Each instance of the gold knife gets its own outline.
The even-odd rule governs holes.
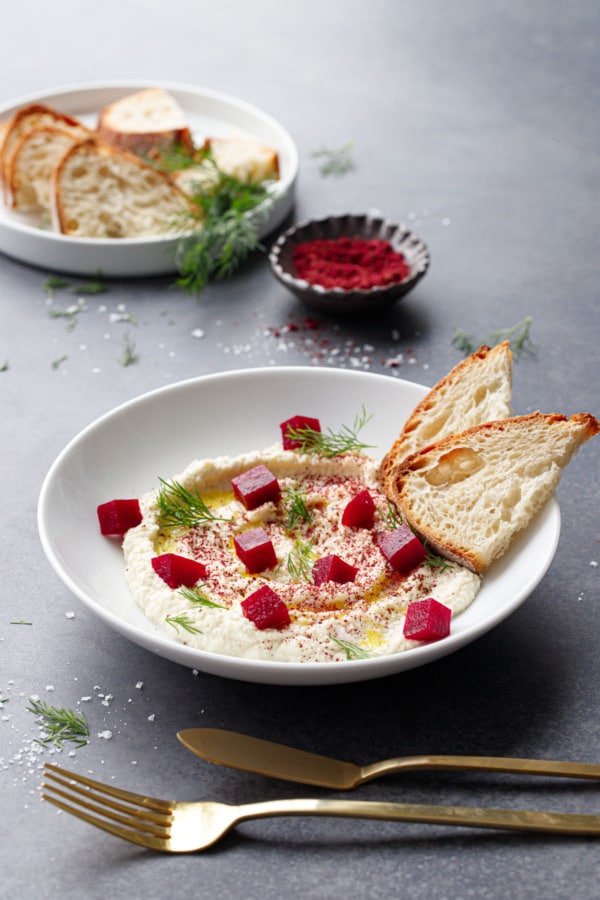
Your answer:
[[[600,765],[588,763],[502,757],[435,755],[421,755],[388,759],[362,766],[301,750],[227,730],[208,728],[192,728],[179,731],[176,736],[186,748],[201,758],[214,763],[253,773],[294,782],[341,790],[351,789],[364,782],[393,772],[433,769],[486,771],[600,780]]]

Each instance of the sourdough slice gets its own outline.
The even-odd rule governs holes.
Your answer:
[[[268,180],[276,180],[279,176],[279,165],[277,152],[272,148],[263,144],[252,138],[241,137],[219,138],[214,137],[206,140],[204,149],[210,149],[213,159],[219,169],[245,183],[258,183]]]
[[[525,528],[554,492],[564,468],[583,443],[598,433],[600,424],[590,413],[580,413],[568,418],[564,415],[535,413],[487,423],[445,438],[407,458],[388,482],[388,498],[397,506],[412,528],[423,537],[434,551],[481,574],[506,551],[516,534]]]
[[[258,184],[265,181],[276,180],[279,176],[278,154],[275,150],[251,138],[232,137],[234,138],[208,138],[202,148],[211,152],[212,160],[201,160],[198,164],[174,172],[173,177],[180,188],[190,197],[218,183],[219,175],[217,169],[245,183]]]
[[[8,207],[22,212],[45,211],[50,210],[52,178],[56,166],[63,155],[77,140],[74,134],[53,126],[33,127],[21,135],[15,147],[8,165],[5,189],[5,199]]]
[[[90,130],[74,117],[58,111],[51,107],[44,104],[30,104],[17,110],[8,123],[1,149],[1,175],[3,183],[6,184],[14,152],[22,135],[26,132],[37,127],[54,126],[71,133],[79,139],[90,136]]]
[[[97,127],[97,134],[104,140],[113,145],[141,156],[147,156],[155,149],[167,150],[179,146],[193,150],[192,137],[182,109],[179,104],[169,92],[161,88],[148,88],[125,97],[105,107],[100,114]]]
[[[492,348],[484,345],[460,362],[443,378],[436,384],[415,408],[407,420],[399,436],[381,462],[379,470],[379,479],[384,491],[394,472],[405,458],[428,445],[445,437],[493,420],[506,418],[511,415],[512,383],[512,354],[509,341],[505,341]]]
[[[130,238],[156,236],[171,231],[188,209],[186,197],[166,174],[158,171],[135,156],[94,138],[74,144],[65,154],[54,171],[51,212],[54,227],[62,233],[75,237],[98,238]]]

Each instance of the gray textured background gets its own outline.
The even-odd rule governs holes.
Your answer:
[[[3,490],[0,643],[0,765],[5,822],[0,847],[1,897],[289,897],[524,898],[597,898],[598,842],[339,820],[292,819],[246,824],[210,853],[186,858],[153,856],[58,814],[39,800],[40,765],[49,752],[36,753],[34,717],[25,710],[31,693],[68,707],[86,703],[93,739],[63,764],[150,794],[242,801],[312,793],[308,790],[203,764],[177,744],[175,730],[197,724],[228,727],[365,762],[381,756],[430,751],[598,759],[598,461],[600,442],[593,440],[567,470],[557,493],[562,515],[561,543],[550,571],[524,607],[487,636],[439,663],[378,682],[320,689],[260,687],[197,674],[148,654],[110,631],[69,594],[49,568],[38,542],[35,515],[41,481],[58,452],[79,430],[120,402],[173,381],[226,369],[283,364],[350,366],[431,385],[461,358],[451,340],[456,327],[482,338],[531,314],[537,355],[515,363],[514,411],[598,412],[598,104],[600,15],[595,1],[392,2],[218,2],[107,0],[92,7],[72,0],[34,1],[3,10],[0,103],[65,84],[130,78],[180,82],[230,93],[261,107],[284,123],[298,144],[301,166],[294,218],[374,208],[412,225],[431,247],[432,269],[417,290],[384,319],[355,323],[321,319],[317,331],[305,328],[306,311],[274,281],[261,254],[228,283],[211,286],[198,300],[184,296],[166,279],[114,282],[107,294],[90,298],[72,330],[48,312],[68,304],[63,294],[50,307],[42,285],[47,273],[0,256],[0,380]],[[361,788],[361,797],[598,811],[596,786],[438,773],[388,778]],[[341,179],[321,177],[313,151],[354,141],[355,170]],[[125,369],[119,362],[124,331],[131,330],[140,361]],[[135,316],[136,326],[113,320],[119,311]],[[112,741],[95,737],[108,727]]]

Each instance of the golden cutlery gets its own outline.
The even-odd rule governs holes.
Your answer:
[[[181,802],[150,797],[110,786],[51,764],[45,764],[42,797],[64,811],[120,838],[151,849],[172,853],[192,852],[205,849],[214,844],[238,823],[251,819],[279,816],[328,816],[379,819],[492,829],[574,835],[600,835],[600,816],[520,810],[476,808],[338,799],[287,799],[245,804],[237,806],[213,802]]]
[[[351,789],[362,783],[390,773],[425,769],[470,770],[589,779],[600,779],[600,764],[502,757],[423,755],[388,759],[362,766],[338,760],[227,730],[207,728],[192,728],[179,731],[176,736],[191,752],[208,761],[246,771],[289,781],[340,790]]]

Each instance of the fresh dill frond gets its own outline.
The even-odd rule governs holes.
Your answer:
[[[290,530],[294,528],[299,521],[303,521],[308,524],[312,524],[313,516],[312,511],[308,506],[306,500],[306,494],[298,484],[284,489],[283,494],[283,506],[286,516],[285,522],[286,528]]]
[[[427,552],[426,556],[422,564],[431,568],[436,568],[443,571],[451,567],[451,563],[446,559],[438,554],[434,554],[428,547],[427,543],[425,540],[424,545]]]
[[[158,478],[162,486],[157,496],[156,503],[158,511],[157,518],[160,529],[179,528],[190,529],[205,524],[210,521],[230,521],[229,519],[215,515],[209,508],[201,496],[197,491],[191,491],[175,480],[168,481]]]
[[[45,737],[39,739],[38,742],[45,745],[53,742],[57,748],[61,749],[64,742],[69,741],[80,747],[88,743],[89,729],[87,721],[83,713],[59,706],[53,706],[40,699],[30,698],[30,706],[26,709],[38,716],[38,722],[43,728],[46,733]]]
[[[456,329],[451,343],[466,355],[473,353],[479,346],[486,345],[492,347],[508,339],[514,355],[518,358],[527,354],[534,354],[536,349],[531,339],[532,316],[528,315],[510,327],[494,329],[482,341],[477,341],[470,335],[462,329]]]
[[[65,285],[70,292],[74,293],[92,295],[106,293],[109,289],[102,277],[99,274],[96,278],[86,283],[79,285]]]
[[[212,608],[227,608],[223,605],[212,601],[200,592],[199,588],[192,588],[182,587],[179,592],[192,603]]]
[[[354,453],[373,446],[360,441],[358,435],[372,417],[367,415],[363,406],[361,414],[356,416],[352,428],[344,425],[337,433],[330,429],[325,432],[318,431],[308,426],[297,428],[288,427],[287,436],[298,443],[298,449],[302,452],[319,454],[327,458],[332,458],[347,453]]]
[[[388,500],[387,508],[383,516],[384,520],[390,529],[394,530],[404,524],[401,514],[392,502]]]
[[[354,146],[353,142],[349,142],[336,149],[322,148],[311,153],[312,158],[323,160],[319,168],[320,174],[326,177],[331,176],[340,177],[355,168],[352,152]]]
[[[176,616],[166,616],[164,620],[177,631],[180,628],[191,634],[201,634],[202,632],[194,626],[192,621],[184,612]]]
[[[57,369],[67,360],[68,356],[65,354],[52,361],[51,366],[52,368],[56,370]]]
[[[15,625],[30,625],[34,624],[30,621],[22,620],[13,620],[8,624]]]
[[[265,249],[258,238],[258,228],[266,216],[272,202],[268,182],[244,182],[222,171],[208,149],[199,155],[202,173],[193,185],[192,204],[191,211],[177,220],[173,227],[188,232],[177,241],[175,259],[179,274],[177,285],[189,292],[199,294],[213,277],[218,280],[231,276],[252,252]]]
[[[140,360],[135,348],[135,343],[129,333],[125,333],[123,336],[123,347],[122,354],[119,361],[122,366],[125,367],[135,364]]]
[[[312,566],[314,562],[314,555],[312,547],[312,540],[305,542],[299,540],[294,543],[293,548],[288,555],[286,566],[290,575],[300,581],[311,581]]]
[[[342,648],[345,652],[347,660],[370,658],[373,654],[367,650],[356,645],[348,641],[331,636],[332,641]]]
[[[47,293],[48,297],[54,297],[56,290],[69,287],[70,283],[58,276],[51,276],[44,281],[42,286],[44,291]]]

